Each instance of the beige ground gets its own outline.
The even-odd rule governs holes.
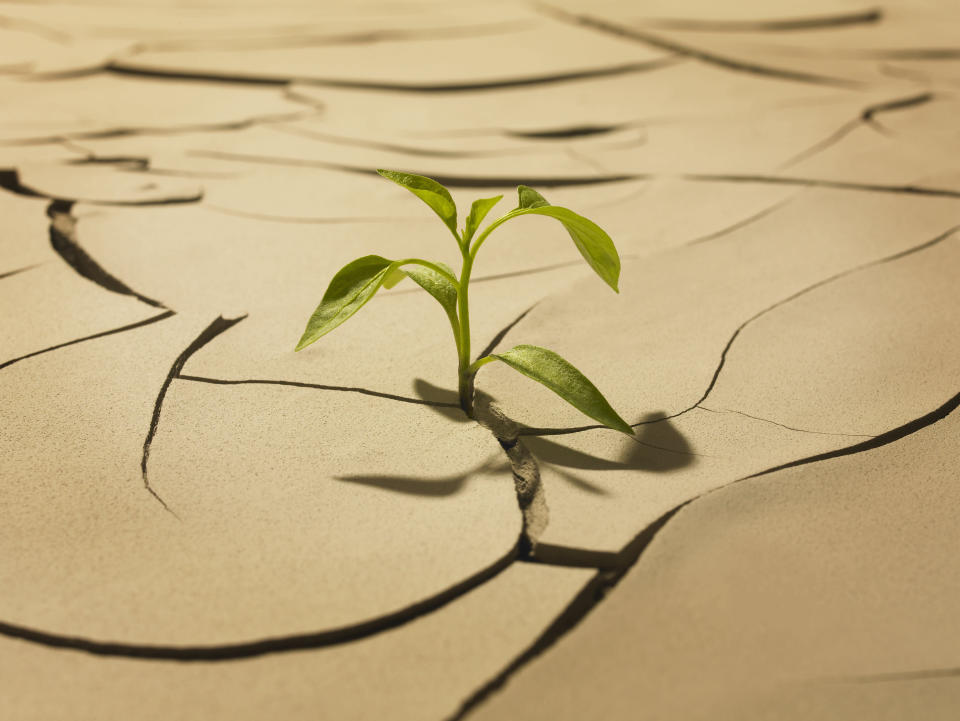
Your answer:
[[[898,0],[882,7],[843,0],[492,3],[388,2],[76,2],[5,3],[0,9],[0,563],[0,720],[301,719],[945,720],[960,717],[960,498],[956,487],[960,393],[960,13],[948,2]],[[596,279],[560,227],[543,217],[517,219],[492,236],[476,264],[471,292],[473,345],[533,343],[557,350],[589,376],[637,431],[634,439],[603,428],[503,364],[484,367],[477,383],[522,430],[508,456],[491,432],[455,408],[456,358],[443,312],[411,282],[383,292],[354,319],[300,354],[292,348],[333,273],[357,255],[420,256],[457,266],[459,254],[445,230],[410,194],[370,173],[380,166],[443,178],[465,215],[472,199],[505,193],[504,212],[521,182],[597,221],[615,240],[624,263],[618,296]]]

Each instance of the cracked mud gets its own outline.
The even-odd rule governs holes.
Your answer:
[[[957,11],[905,0],[882,6],[836,3],[551,3],[441,5],[421,4],[124,5],[10,3],[0,19],[0,301],[4,309],[0,347],[0,719],[661,719],[955,718],[960,712],[960,578],[955,467],[960,380],[958,102]],[[496,363],[479,374],[476,423],[459,411],[446,317],[413,285],[381,293],[355,320],[301,354],[291,350],[330,275],[356,255],[423,256],[456,265],[457,251],[406,193],[375,176],[378,166],[426,174],[449,186],[458,202],[531,184],[609,230],[624,263],[617,297],[599,284],[561,232],[532,218],[503,227],[474,271],[472,337],[484,353],[526,342],[554,349],[583,370],[637,430],[633,439],[589,423],[545,390]]]

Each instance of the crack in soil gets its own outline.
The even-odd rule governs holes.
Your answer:
[[[170,646],[103,641],[43,631],[25,626],[0,621],[0,635],[54,648],[70,649],[98,656],[122,657],[132,659],[189,662],[208,662],[227,661],[302,650],[317,649],[347,643],[365,638],[399,627],[441,608],[497,576],[513,564],[519,553],[519,542],[507,554],[479,572],[433,596],[423,599],[396,611],[373,619],[328,630],[262,639],[231,644]]]
[[[782,299],[758,312],[740,324],[728,340],[721,353],[719,362],[706,389],[700,398],[691,406],[670,415],[651,420],[631,424],[634,428],[653,423],[657,423],[681,416],[701,406],[713,390],[725,365],[728,354],[742,331],[755,321],[776,309],[819,288],[848,276],[876,266],[892,262],[933,247],[950,238],[960,230],[959,224],[927,241],[902,251],[847,269],[816,282]],[[603,425],[596,424],[570,428],[544,428],[520,427],[519,435],[524,436],[563,435],[591,430],[604,429]]]
[[[922,94],[899,98],[870,105],[863,109],[858,117],[848,121],[828,136],[779,165],[779,170],[784,170],[833,146],[859,127],[867,126],[884,135],[890,135],[889,131],[876,120],[876,116],[882,113],[900,110],[925,104],[932,101],[936,96],[932,93],[927,92]]]
[[[646,24],[663,29],[690,31],[731,32],[735,33],[746,32],[768,32],[775,33],[823,29],[865,24],[874,24],[880,22],[885,15],[881,7],[858,12],[810,17],[752,21],[746,20],[661,19]]]
[[[538,3],[533,6],[546,15],[555,19],[617,37],[642,43],[648,46],[687,57],[730,70],[786,80],[838,87],[857,87],[861,84],[849,80],[751,63],[720,55],[653,34],[646,31],[623,26],[596,17],[568,12],[545,3]]]
[[[254,384],[277,385],[332,391],[355,393],[402,402],[437,407],[460,408],[458,404],[454,403],[407,397],[360,387],[330,385],[284,380],[260,379],[223,379],[199,376],[178,374],[175,379],[219,385],[231,385]]]
[[[141,464],[142,479],[144,487],[161,505],[168,512],[179,519],[177,515],[151,486],[148,477],[148,463],[152,442],[156,434],[159,424],[163,402],[170,385],[179,374],[188,359],[195,353],[212,340],[248,316],[243,315],[235,318],[229,319],[219,316],[206,327],[174,361],[157,395],[148,431],[143,444]]]
[[[869,434],[858,434],[835,432],[828,432],[805,429],[789,426],[770,419],[749,414],[745,412],[734,409],[712,409],[699,404],[697,408],[708,412],[720,414],[727,413],[732,413],[780,427],[787,430],[808,434],[832,436],[872,438],[877,437]]]
[[[573,71],[507,79],[468,82],[426,83],[387,82],[326,78],[307,78],[292,76],[280,76],[231,75],[223,73],[182,70],[168,70],[130,65],[120,61],[110,62],[102,68],[101,72],[142,77],[239,84],[284,86],[293,83],[322,87],[419,93],[453,93],[545,85],[653,71],[677,62],[675,55],[648,61],[634,62],[587,70]]]
[[[462,721],[469,713],[508,683],[512,676],[543,653],[582,621],[605,597],[637,562],[656,536],[677,513],[698,500],[738,483],[768,475],[784,469],[872,450],[895,442],[919,431],[943,419],[960,406],[959,392],[935,410],[867,441],[834,451],[804,458],[734,480],[686,500],[669,510],[645,528],[617,554],[602,555],[582,549],[572,549],[552,546],[539,549],[560,557],[558,563],[548,556],[542,559],[529,559],[529,561],[564,566],[582,566],[588,564],[576,560],[592,559],[604,564],[558,618],[524,651],[499,673],[473,693],[447,721]],[[868,682],[951,676],[960,675],[960,669],[951,668],[854,678],[849,680]]]
[[[55,252],[77,273],[108,291],[133,297],[146,304],[156,308],[167,308],[163,303],[136,292],[122,281],[108,272],[81,247],[78,241],[76,232],[77,220],[71,213],[73,202],[54,200],[47,209],[47,213],[51,220],[49,230],[50,242]]]
[[[142,327],[174,316],[175,312],[170,309],[164,312],[137,322],[93,334],[59,344],[23,355],[6,361],[0,364],[0,370],[22,360],[43,354],[69,346]]]

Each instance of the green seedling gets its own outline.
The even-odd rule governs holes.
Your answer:
[[[494,230],[511,219],[530,214],[551,217],[562,223],[585,260],[608,286],[618,293],[620,261],[616,248],[607,233],[594,223],[566,208],[550,205],[537,191],[525,186],[518,187],[519,206],[495,220],[479,233],[481,223],[503,195],[474,201],[462,231],[457,231],[457,209],[449,191],[438,182],[423,176],[387,170],[377,170],[380,175],[407,189],[424,201],[441,219],[455,238],[462,257],[459,279],[447,265],[418,258],[390,260],[377,255],[368,255],[352,261],[335,274],[296,347],[298,352],[345,322],[372,298],[381,287],[391,288],[408,276],[438,301],[445,311],[454,335],[458,357],[458,383],[460,406],[469,417],[473,418],[474,382],[478,370],[488,363],[499,361],[547,387],[589,417],[613,429],[632,435],[633,429],[613,409],[597,388],[575,367],[552,351],[532,345],[519,345],[504,353],[494,353],[471,361],[469,282],[477,253]]]

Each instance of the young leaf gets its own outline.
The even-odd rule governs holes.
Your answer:
[[[620,260],[615,245],[607,233],[590,220],[566,208],[550,205],[544,201],[542,205],[535,201],[534,205],[512,211],[511,215],[539,214],[555,218],[563,224],[582,256],[604,282],[617,292],[620,269]]]
[[[392,261],[376,255],[368,255],[355,260],[343,267],[332,279],[320,303],[309,320],[302,336],[295,349],[299,351],[333,330],[348,319],[373,297],[383,283],[385,278],[394,267]]]
[[[472,238],[482,221],[492,208],[503,198],[502,194],[495,197],[483,199],[479,199],[473,202],[469,215],[466,221],[464,236],[467,242]]]
[[[601,393],[583,374],[567,361],[552,351],[532,345],[519,345],[508,351],[490,356],[503,362],[523,374],[544,385],[586,415],[611,428],[633,436],[633,429],[613,409]]]
[[[443,221],[456,236],[457,233],[457,212],[455,204],[448,190],[438,182],[424,176],[382,169],[376,171],[382,176],[406,188],[423,200]]]
[[[527,186],[521,185],[518,186],[519,208],[535,208],[550,205],[543,196],[533,189]]]
[[[452,313],[456,314],[457,298],[457,290],[453,283],[446,277],[430,268],[421,265],[411,264],[400,271],[409,277],[437,300],[448,314]]]
[[[403,270],[398,267],[393,267],[386,275],[382,284],[385,289],[390,289],[394,287],[407,277]]]
[[[620,259],[616,248],[612,240],[606,232],[590,220],[567,209],[548,205],[529,209],[531,213],[546,215],[555,218],[563,224],[583,257],[591,267],[615,292],[619,292],[618,285],[620,270]]]

